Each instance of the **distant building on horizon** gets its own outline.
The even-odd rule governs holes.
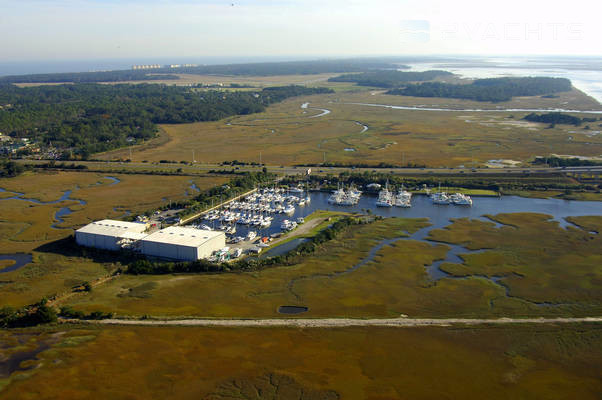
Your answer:
[[[162,66],[158,64],[151,64],[147,65],[133,65],[132,68],[134,70],[142,70],[153,69],[157,69],[162,68]]]

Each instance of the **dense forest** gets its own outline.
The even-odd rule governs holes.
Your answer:
[[[202,121],[213,121],[230,116],[261,112],[270,104],[295,96],[331,92],[331,89],[294,86],[270,87],[256,92],[246,91],[242,92],[198,91],[183,87],[148,84],[127,85],[75,84],[71,85],[45,86],[21,88],[10,85],[0,86],[0,132],[19,138],[27,137],[43,145],[49,145],[61,149],[72,149],[75,156],[86,158],[92,153],[104,151],[154,137],[157,130],[156,124],[167,123],[186,123]]]
[[[532,122],[536,122],[552,124],[561,124],[578,126],[584,123],[591,122],[595,122],[597,118],[581,118],[570,115],[564,114],[557,112],[538,115],[540,114],[533,113],[529,114],[523,119]]]
[[[0,83],[51,83],[64,82],[79,83],[112,82],[151,80],[179,79],[176,74],[225,75],[243,75],[260,76],[334,73],[357,72],[373,69],[390,68],[408,68],[391,64],[388,59],[348,59],[346,60],[325,60],[282,62],[252,63],[243,64],[209,65],[193,67],[171,68],[161,68],[150,70],[125,70],[71,73],[57,73],[26,75],[19,75],[0,77]]]
[[[179,76],[173,74],[173,70],[166,72],[159,72],[159,70],[148,71],[140,70],[120,70],[116,71],[106,71],[73,73],[49,73],[41,74],[19,75],[0,77],[0,84],[7,83],[85,83],[108,82],[143,81],[164,80],[178,80]]]
[[[409,84],[402,88],[389,90],[386,94],[420,97],[433,97],[467,99],[471,100],[497,102],[508,101],[517,96],[529,96],[546,95],[554,93],[570,91],[572,87],[570,80],[563,78],[537,77],[521,77],[519,78],[497,78],[479,79],[470,84],[453,84],[434,82],[429,82],[418,84]]]
[[[454,74],[446,71],[436,70],[432,70],[420,72],[409,72],[394,70],[379,70],[377,71],[372,71],[355,74],[347,74],[334,77],[329,79],[330,82],[353,82],[361,86],[369,86],[387,88],[395,88],[409,82],[419,82],[432,80],[441,76],[450,76]]]

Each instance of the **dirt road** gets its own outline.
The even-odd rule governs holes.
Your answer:
[[[170,320],[142,320],[110,319],[89,321],[77,320],[62,320],[66,322],[88,323],[110,325],[137,325],[160,326],[189,326],[212,327],[288,327],[311,328],[329,328],[362,326],[395,327],[412,327],[492,324],[496,325],[513,324],[554,324],[577,323],[602,323],[602,317],[584,317],[582,318],[515,318],[481,319],[454,318],[434,319],[397,318],[385,319],[353,319],[335,318],[313,319],[192,319]]]

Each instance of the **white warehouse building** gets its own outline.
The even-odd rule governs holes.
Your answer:
[[[144,232],[148,229],[148,224],[111,220],[101,220],[89,224],[75,231],[75,236],[77,244],[83,246],[115,251],[121,249],[121,242],[125,239],[131,241],[139,240],[146,236]]]
[[[140,248],[141,252],[146,255],[170,259],[188,261],[194,261],[203,258],[208,258],[215,251],[225,247],[225,232],[204,230],[192,228],[173,226],[153,233],[140,240],[141,245]]]

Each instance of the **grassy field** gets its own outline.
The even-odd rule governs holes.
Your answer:
[[[192,181],[200,190],[225,182],[228,177],[187,177],[183,176],[111,175],[121,181],[116,184],[102,174],[78,172],[56,172],[52,173],[27,173],[15,178],[0,179],[0,187],[11,192],[25,193],[23,197],[49,202],[58,200],[66,190],[71,190],[71,199],[52,204],[39,204],[18,200],[0,200],[0,253],[5,254],[23,252],[33,253],[33,263],[12,272],[1,274],[0,304],[19,306],[68,289],[76,283],[101,277],[119,265],[118,258],[110,254],[102,257],[70,245],[65,239],[77,228],[94,220],[109,218],[118,218],[129,212],[135,214],[165,204],[167,200],[181,200],[195,193],[190,187]],[[62,217],[64,223],[57,223],[53,215],[62,207],[69,207],[74,213]],[[82,200],[87,203],[83,206],[76,200]]]
[[[36,347],[36,342],[50,344],[51,348],[25,364],[38,368],[16,372],[0,381],[4,386],[0,398],[13,400],[38,399],[219,399],[242,398],[265,399],[394,399],[484,399],[597,399],[602,389],[600,372],[602,337],[599,325],[452,328],[363,328],[321,329],[245,328],[231,329],[123,327],[77,329],[43,332],[0,332],[2,341],[8,345],[8,355]]]
[[[181,79],[175,80],[146,80],[111,82],[103,82],[106,84],[139,84],[143,83],[152,84],[159,84],[183,86],[200,85],[213,85],[222,84],[226,90],[230,84],[248,85],[254,88],[258,88],[270,86],[296,85],[312,85],[319,84],[321,87],[331,77],[339,75],[335,73],[324,73],[322,74],[259,76],[248,76],[238,75],[234,76],[228,75],[209,75],[187,74],[171,74],[177,76]],[[61,83],[19,83],[15,86],[24,87],[31,87],[43,85],[57,85]],[[233,90],[247,90],[247,88],[233,88]]]
[[[470,249],[488,249],[481,253],[463,255],[464,264],[443,264],[440,268],[455,276],[500,276],[502,284],[508,288],[508,295],[539,303],[597,304],[598,310],[602,304],[602,241],[601,236],[590,231],[600,232],[602,228],[602,216],[580,217],[573,217],[572,221],[588,228],[584,230],[570,226],[565,229],[559,228],[557,222],[549,220],[549,216],[538,214],[499,214],[491,218],[505,226],[496,229],[492,223],[475,220],[459,219],[445,229],[432,231],[430,235],[432,239],[448,243],[461,244]]]
[[[516,276],[512,274],[502,280],[502,285],[483,278],[490,271],[470,268],[479,260],[493,269],[502,256],[482,258],[491,254],[466,256],[466,265],[443,264],[448,272],[453,267],[471,271],[462,273],[463,279],[443,279],[433,282],[424,267],[444,258],[448,248],[445,244],[433,245],[418,241],[400,240],[375,250],[374,257],[352,272],[342,273],[366,258],[370,250],[384,239],[397,238],[424,226],[427,220],[388,219],[355,228],[351,232],[324,245],[322,249],[295,265],[270,268],[258,272],[205,275],[122,276],[86,294],[70,300],[70,305],[85,311],[100,310],[114,312],[123,316],[141,316],[146,314],[156,316],[249,317],[278,317],[277,308],[282,305],[296,305],[309,307],[306,317],[392,317],[404,314],[414,317],[438,317],[596,315],[602,311],[599,271],[599,238],[579,229],[563,230],[539,216],[515,215],[523,230],[497,229],[490,223],[471,221],[475,239],[464,237],[453,224],[451,230],[435,231],[432,236],[439,241],[453,236],[470,248],[480,248],[482,240],[490,239],[486,247],[494,247],[497,239],[504,247],[506,242],[521,245],[530,250],[507,250],[515,265]],[[552,251],[539,248],[541,241],[535,232],[545,232],[556,248]],[[567,303],[554,307],[542,307],[540,302]],[[570,270],[562,271],[562,263],[573,266]],[[547,255],[540,263],[534,263],[542,254]],[[549,270],[545,270],[546,262],[553,262]],[[495,217],[502,220],[513,215]]]
[[[492,159],[530,160],[535,156],[556,153],[589,156],[598,156],[602,151],[602,136],[597,134],[597,124],[590,130],[561,124],[548,130],[547,125],[523,121],[526,112],[478,112],[462,111],[446,112],[402,110],[357,105],[352,103],[367,103],[477,108],[550,106],[550,99],[533,98],[513,100],[510,104],[491,105],[459,100],[405,98],[362,89],[331,94],[296,98],[271,106],[264,113],[234,117],[215,122],[162,126],[170,140],[166,143],[153,148],[133,148],[133,161],[191,160],[191,150],[195,149],[195,158],[202,163],[212,163],[235,159],[250,162],[262,161],[271,165],[285,165],[328,162],[376,164],[382,162],[397,164],[413,163],[437,166],[481,165]],[[561,99],[554,99],[556,107],[562,101],[567,108],[593,108],[592,103],[581,92],[572,92]],[[116,150],[96,156],[103,159],[129,159],[129,150]],[[311,107],[331,110],[329,114],[311,119],[321,112]],[[299,108],[303,102],[310,102],[309,110]],[[364,133],[362,124],[370,128]]]

